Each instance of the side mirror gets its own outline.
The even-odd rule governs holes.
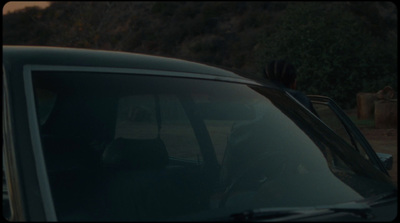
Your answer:
[[[381,153],[377,153],[377,155],[380,160],[383,164],[384,166],[387,170],[391,170],[392,169],[393,161],[393,156],[390,154]]]

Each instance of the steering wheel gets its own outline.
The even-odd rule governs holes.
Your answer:
[[[253,162],[243,171],[233,181],[226,189],[222,196],[220,207],[224,207],[228,199],[234,194],[241,191],[257,191],[260,186],[265,183],[279,176],[287,174],[296,173],[297,171],[297,163],[292,155],[285,153],[282,151],[275,151],[266,153],[265,153],[258,157],[258,159]]]

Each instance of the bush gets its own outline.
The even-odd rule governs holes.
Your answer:
[[[365,22],[354,15],[344,3],[336,2],[323,4],[316,2],[299,3],[290,4],[278,24],[277,31],[271,34],[266,32],[262,41],[262,49],[260,57],[260,67],[265,65],[266,61],[274,59],[288,59],[298,68],[298,88],[308,94],[319,94],[331,97],[339,103],[344,108],[355,107],[356,92],[363,91],[375,92],[389,84],[396,89],[397,60],[396,55],[397,43],[383,40],[372,35]]]

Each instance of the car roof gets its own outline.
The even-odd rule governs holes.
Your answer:
[[[117,51],[111,51],[91,49],[86,49],[62,47],[34,46],[11,46],[7,45],[3,47],[3,65],[6,66],[10,63],[13,63],[13,66],[22,66],[27,64],[34,65],[67,66],[99,67],[116,68],[125,68],[162,71],[182,72],[188,77],[198,77],[199,74],[216,77],[216,79],[235,79],[236,81],[257,84],[256,82],[234,73],[223,69],[194,62],[173,58]]]

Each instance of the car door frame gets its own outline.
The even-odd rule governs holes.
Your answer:
[[[339,119],[341,123],[349,134],[352,142],[356,141],[364,148],[366,153],[370,159],[371,162],[383,172],[389,176],[388,169],[391,169],[392,156],[387,154],[376,153],[370,144],[360,130],[348,116],[340,107],[334,100],[326,96],[316,95],[307,95],[310,99],[313,104],[318,103],[316,104],[321,104],[326,105],[334,112]],[[387,166],[382,162],[385,160],[389,160]]]
[[[52,221],[57,220],[52,202],[44,164],[42,154],[40,148],[40,141],[37,137],[39,133],[37,127],[35,106],[31,76],[32,66],[17,62],[3,61],[3,104],[4,108],[3,117],[3,138],[4,142],[2,150],[8,195],[11,214],[10,221]]]

